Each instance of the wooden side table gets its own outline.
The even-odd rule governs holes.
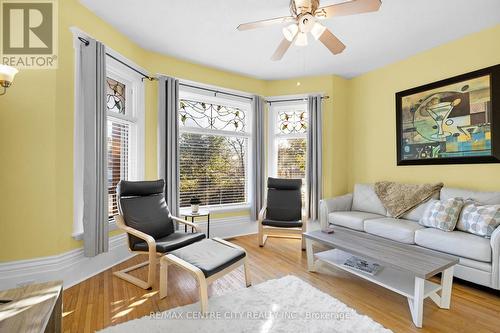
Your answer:
[[[210,213],[208,210],[202,209],[199,210],[198,213],[192,213],[191,210],[187,209],[188,210],[182,210],[180,211],[180,215],[184,217],[185,220],[188,220],[190,218],[192,223],[195,223],[195,219],[199,217],[207,217],[207,238],[210,238],[209,232],[210,224]],[[185,232],[187,232],[187,225],[185,225]]]
[[[60,333],[62,330],[61,324],[62,320],[62,292],[63,286],[62,281],[50,282],[35,284],[8,290],[0,291],[0,332],[14,332],[37,333],[41,332]]]

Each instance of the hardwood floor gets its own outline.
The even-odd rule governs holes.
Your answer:
[[[424,308],[424,329],[418,329],[413,326],[406,299],[388,290],[343,272],[323,269],[318,273],[307,273],[305,252],[300,250],[300,240],[269,238],[264,248],[259,248],[256,235],[235,238],[231,241],[247,249],[249,256],[253,284],[288,275],[295,275],[321,290],[338,299],[359,312],[368,316],[395,332],[500,332],[500,294],[493,290],[482,288],[460,281],[455,281],[453,288],[451,310],[440,310],[432,301],[426,300]],[[169,297],[160,301],[157,281],[152,291],[144,290],[113,276],[112,272],[144,260],[139,256],[126,261],[64,291],[63,332],[90,332],[147,315],[151,312],[161,311],[199,301],[195,280],[187,273],[175,267],[169,268]],[[244,274],[241,268],[214,282],[209,288],[209,297],[244,288]],[[145,277],[146,268],[137,271],[138,276]]]

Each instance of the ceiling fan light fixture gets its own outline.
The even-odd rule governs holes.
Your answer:
[[[297,36],[295,43],[296,46],[307,46],[308,44],[308,42],[307,33],[300,32]]]
[[[324,9],[319,9],[319,11],[318,9],[314,15],[317,19],[323,20],[327,18],[327,17],[326,13]]]
[[[291,42],[295,37],[298,32],[299,29],[297,24],[292,24],[284,28],[283,29],[282,31],[284,36],[287,40]]]
[[[316,21],[310,32],[316,40],[318,40],[324,32],[326,29],[326,27],[321,24],[317,22]]]
[[[290,4],[290,15],[241,24],[236,28],[241,31],[276,25],[287,24],[286,27],[281,26],[284,37],[273,54],[271,60],[276,61],[281,60],[292,45],[304,47],[308,45],[308,34],[311,33],[316,41],[317,40],[324,46],[334,55],[340,54],[346,49],[346,45],[335,35],[328,28],[321,24],[321,20],[358,14],[374,12],[379,10],[383,0],[334,0],[335,3],[324,6],[320,5],[321,0],[289,0]]]

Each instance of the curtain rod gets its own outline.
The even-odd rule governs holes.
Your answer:
[[[139,74],[143,76],[142,80],[146,78],[147,79],[150,81],[158,80],[157,78],[148,76],[148,75],[140,71],[121,60],[110,54],[106,52],[106,55],[120,63],[134,71]],[[78,37],[79,40],[87,46],[91,43],[87,40],[81,37]]]
[[[179,83],[180,86],[188,87],[212,92],[215,94],[222,94],[235,97],[242,98],[249,100],[254,99],[251,97],[225,92],[208,88],[191,85],[183,83]],[[121,60],[110,54],[106,52],[106,55],[118,62],[129,68],[142,76],[150,81],[158,80],[158,78],[152,77],[140,71]],[[305,101],[306,99],[296,98],[298,99],[292,99],[271,101],[267,101],[270,105],[273,103],[286,102],[301,101]],[[79,40],[87,46],[91,43],[82,37],[78,37]],[[321,99],[328,99],[330,96],[322,96]]]
[[[218,94],[222,94],[230,96],[252,100],[253,98],[248,96],[240,95],[222,91],[212,89],[198,86],[188,84],[184,83],[179,83],[180,86],[203,90],[207,91],[212,92],[216,95]]]
[[[270,105],[273,103],[288,102],[303,101],[307,101],[307,98],[296,98],[294,99],[276,100],[272,101],[268,101],[266,102]],[[328,96],[321,96],[322,101],[323,100],[331,98]]]

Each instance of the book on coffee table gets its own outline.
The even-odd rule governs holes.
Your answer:
[[[355,256],[348,257],[345,261],[343,265],[350,268],[366,273],[371,275],[375,275],[381,270],[381,266],[377,263],[366,260]]]

